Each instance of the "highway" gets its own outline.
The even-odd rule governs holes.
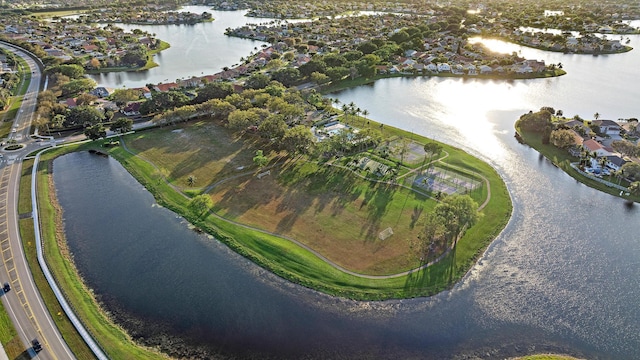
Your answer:
[[[76,359],[61,336],[45,306],[32,278],[30,270],[25,258],[19,233],[18,216],[31,218],[32,214],[18,214],[18,197],[19,185],[22,169],[22,159],[29,153],[46,145],[48,141],[38,141],[30,137],[31,122],[35,113],[36,103],[42,76],[40,69],[34,60],[22,52],[0,43],[0,46],[17,54],[26,60],[32,72],[32,78],[23,102],[14,122],[9,138],[16,141],[23,148],[7,152],[5,143],[0,149],[0,206],[0,248],[2,252],[2,265],[0,269],[0,283],[10,282],[11,290],[0,297],[24,345],[25,352],[32,358],[45,359]],[[43,350],[37,353],[33,350],[31,341],[38,338]]]

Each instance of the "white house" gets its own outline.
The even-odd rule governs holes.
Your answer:
[[[493,69],[490,66],[486,65],[480,65],[478,68],[481,74],[488,74],[492,73]]]
[[[589,153],[594,153],[599,157],[604,157],[613,155],[613,153],[605,148],[603,145],[592,139],[588,139],[588,140],[583,141],[582,145],[585,150],[591,152]]]
[[[451,70],[451,66],[447,63],[439,63],[438,62],[437,67],[438,72],[450,72]]]
[[[618,171],[627,161],[616,155],[610,155],[612,156],[607,156],[606,166],[615,171]]]
[[[595,120],[592,122],[594,126],[595,125],[599,127],[599,130],[601,134],[612,135],[619,135],[619,134],[622,129],[620,125],[615,122],[611,120]]]

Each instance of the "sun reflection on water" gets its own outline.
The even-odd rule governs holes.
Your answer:
[[[467,81],[460,79],[449,79],[438,83],[431,89],[420,89],[432,92],[433,103],[422,103],[413,105],[408,111],[417,115],[424,114],[446,127],[452,128],[460,135],[462,143],[473,149],[480,149],[482,153],[494,160],[501,161],[507,153],[503,143],[496,138],[498,130],[494,121],[489,117],[489,113],[494,111],[520,109],[527,106],[523,102],[519,91],[515,91],[513,87],[518,87],[523,85],[487,80],[479,80]]]

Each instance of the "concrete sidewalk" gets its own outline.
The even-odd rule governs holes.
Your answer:
[[[0,360],[9,360],[9,357],[7,356],[1,343],[0,344]]]

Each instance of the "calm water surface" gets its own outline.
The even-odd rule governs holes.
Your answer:
[[[146,71],[136,72],[125,72],[90,75],[97,83],[103,86],[115,88],[124,87],[140,87],[150,83],[154,84],[166,82],[173,82],[179,79],[188,79],[194,76],[210,75],[221,71],[225,67],[241,63],[240,59],[262,47],[263,42],[225,36],[224,32],[226,28],[235,28],[248,23],[266,23],[273,19],[244,17],[245,11],[214,11],[204,6],[187,6],[181,10],[197,13],[208,12],[212,14],[214,21],[192,25],[147,25],[115,24],[128,32],[137,28],[156,35],[159,39],[169,42],[171,47],[157,54],[153,59],[159,66]]]
[[[213,240],[189,231],[181,218],[155,205],[152,197],[114,160],[84,153],[70,154],[55,160],[54,178],[64,212],[67,237],[79,268],[92,288],[111,305],[147,321],[163,323],[195,343],[205,344],[222,353],[298,358],[304,355],[320,358],[463,358],[467,357],[500,358],[515,354],[552,351],[593,358],[632,359],[640,357],[640,239],[637,228],[640,207],[581,185],[514,139],[513,122],[523,113],[548,105],[589,119],[596,111],[605,119],[638,117],[640,49],[624,54],[597,57],[557,54],[513,46],[509,51],[521,51],[524,56],[563,64],[569,74],[560,78],[510,82],[430,78],[390,79],[332,95],[344,102],[354,101],[361,109],[367,109],[376,120],[462,147],[492,164],[506,180],[515,205],[512,220],[464,280],[453,289],[429,298],[379,302],[357,302],[333,298],[290,284],[250,264]],[[632,35],[632,46],[640,47],[640,39]]]

